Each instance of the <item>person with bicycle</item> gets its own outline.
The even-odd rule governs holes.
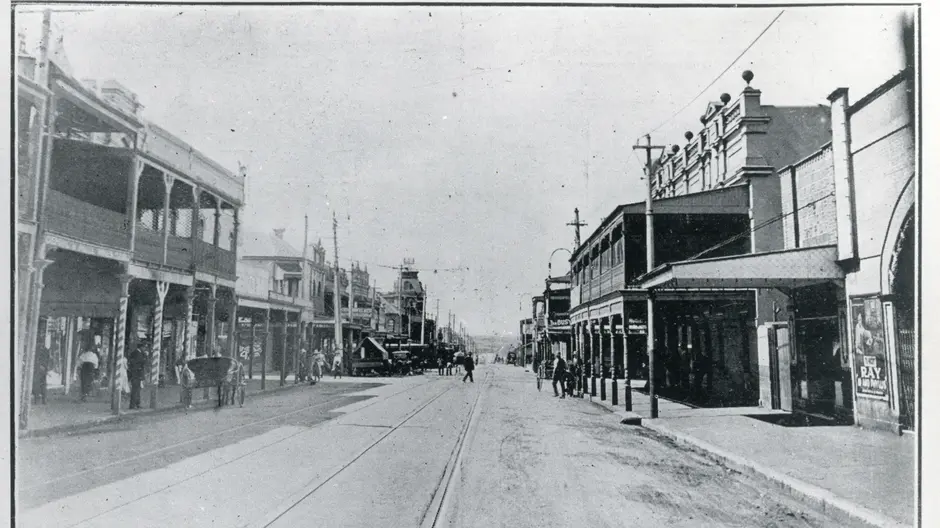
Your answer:
[[[567,371],[567,365],[560,352],[556,352],[552,375],[553,379],[552,385],[556,397],[559,397],[558,384],[560,381],[562,390],[559,398],[564,399],[566,395],[565,386],[565,378]]]

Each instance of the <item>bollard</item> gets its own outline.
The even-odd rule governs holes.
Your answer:
[[[611,399],[611,403],[615,408],[618,404],[618,395],[617,378],[612,379]]]
[[[633,411],[632,394],[631,384],[630,386],[629,380],[625,380],[625,392],[624,396],[625,406],[625,410],[631,412]]]
[[[606,401],[606,378],[602,376],[600,384],[600,397],[601,401]]]

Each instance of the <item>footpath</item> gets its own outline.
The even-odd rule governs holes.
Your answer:
[[[754,407],[724,408],[695,408],[668,400],[659,399],[659,419],[649,419],[649,397],[637,390],[644,382],[634,382],[632,393],[633,411],[642,417],[642,425],[733,469],[765,478],[787,493],[841,518],[850,526],[898,527],[915,525],[916,495],[915,466],[915,438],[910,435],[899,436],[849,425],[833,425],[820,419]],[[624,390],[620,388],[617,409],[611,405],[609,390],[606,401],[601,401],[599,396],[583,398],[622,415],[624,408]]]
[[[129,397],[126,393],[122,398],[120,415],[112,415],[110,393],[107,389],[90,396],[84,402],[80,401],[77,387],[73,386],[69,394],[65,394],[63,387],[49,388],[46,405],[34,402],[31,406],[28,431],[19,433],[21,437],[35,437],[69,433],[79,431],[107,423],[182,409],[180,393],[181,389],[178,385],[161,387],[158,391],[156,409],[150,408],[151,396],[150,387],[145,387],[141,393],[141,410],[128,410]],[[265,376],[265,390],[262,391],[260,375],[246,381],[246,398],[296,387],[292,374],[281,387],[279,376],[275,374]],[[193,393],[193,408],[210,407],[217,404],[217,395],[215,390],[209,390],[207,399],[205,389],[196,389]],[[354,378],[361,382],[363,378]]]

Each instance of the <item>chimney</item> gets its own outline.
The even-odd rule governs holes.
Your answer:
[[[283,240],[283,235],[286,230],[285,228],[281,228],[279,229],[274,229],[273,231],[275,236],[279,239]]]

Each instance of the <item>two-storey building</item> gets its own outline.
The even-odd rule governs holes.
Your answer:
[[[911,71],[906,69],[851,105],[846,88],[839,89],[830,94],[831,140],[812,152],[777,169],[773,177],[780,189],[779,224],[783,236],[771,247],[728,258],[689,260],[669,263],[640,278],[638,287],[656,293],[677,288],[753,288],[777,293],[775,298],[758,297],[758,309],[775,313],[773,319],[757,320],[760,403],[769,407],[851,419],[863,426],[896,430],[916,427],[916,391],[915,366],[918,354],[914,312],[916,296],[916,213],[913,100],[915,87]]]
[[[42,83],[19,83],[47,96],[49,111],[38,171],[24,166],[25,185],[33,189],[27,199],[34,224],[33,250],[23,242],[33,273],[24,335],[24,387],[31,374],[37,346],[46,346],[47,328],[64,328],[74,346],[65,349],[65,372],[73,369],[71,361],[80,350],[93,349],[101,356],[99,369],[110,384],[113,410],[119,413],[122,389],[126,384],[125,352],[138,346],[150,352],[151,405],[156,405],[156,386],[175,377],[174,363],[192,355],[231,351],[235,304],[234,293],[238,212],[244,201],[244,174],[232,173],[169,132],[142,119],[136,95],[112,80],[104,83],[80,82],[54,59],[46,63]],[[28,397],[21,408],[21,425],[25,428],[29,410]]]
[[[736,288],[659,288],[655,293],[652,339],[648,339],[648,291],[635,281],[647,272],[645,227],[647,214],[652,216],[654,267],[678,260],[720,257],[780,249],[783,238],[780,210],[780,188],[775,169],[800,160],[829,139],[829,123],[825,107],[777,107],[760,104],[761,92],[749,86],[753,76],[746,72],[748,85],[734,101],[727,93],[707,107],[699,134],[686,132],[686,147],[672,146],[655,164],[651,180],[652,208],[647,212],[645,203],[626,204],[614,210],[572,256],[572,318],[576,347],[586,359],[586,372],[602,379],[648,377],[649,346],[655,350],[654,372],[658,392],[701,405],[751,405],[759,403],[756,325],[773,320],[783,302],[780,292],[751,290],[743,283]]]

